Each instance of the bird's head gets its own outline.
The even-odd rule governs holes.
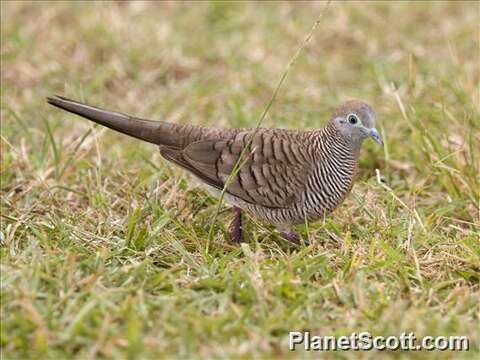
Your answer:
[[[379,144],[383,146],[383,141],[379,133],[375,127],[376,116],[375,113],[370,105],[360,100],[351,100],[345,102],[335,110],[330,121],[330,125],[335,127],[339,134],[346,139],[352,144],[354,148],[359,149],[364,139],[369,137]]]

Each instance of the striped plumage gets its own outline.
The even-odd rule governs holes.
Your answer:
[[[50,104],[74,113],[128,135],[159,145],[162,157],[186,169],[195,175],[215,193],[221,191],[244,149],[250,144],[241,167],[226,189],[227,202],[250,213],[254,216],[275,225],[281,230],[287,232],[287,239],[299,240],[291,231],[291,225],[319,219],[331,212],[341,203],[353,185],[360,148],[363,140],[369,136],[381,144],[381,140],[375,128],[375,114],[369,105],[360,101],[350,101],[345,103],[334,112],[331,119],[322,130],[296,131],[281,129],[220,129],[145,120],[114,112],[104,110],[61,97],[48,98]],[[239,230],[234,228],[235,237],[238,242]],[[236,222],[242,225],[238,218]]]

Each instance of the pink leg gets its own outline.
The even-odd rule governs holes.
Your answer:
[[[238,244],[238,243],[242,242],[242,218],[241,209],[235,206],[231,209],[233,210],[234,217],[230,225],[229,232],[231,241]]]

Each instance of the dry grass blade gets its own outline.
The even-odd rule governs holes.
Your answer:
[[[221,192],[218,205],[212,220],[209,231],[205,249],[205,254],[208,254],[209,249],[209,245],[213,235],[213,230],[227,189],[230,184],[237,175],[241,168],[248,160],[247,154],[256,150],[251,148],[251,145],[254,138],[261,126],[276,98],[280,89],[288,75],[304,48],[307,46],[321,21],[322,18],[326,12],[330,4],[331,0],[328,0],[324,7],[320,12],[316,20],[312,26],[309,32],[289,62],[285,70],[282,74],[274,90],[270,99],[266,105],[255,127],[253,132],[249,137],[247,144],[240,154],[239,158],[236,163],[231,173],[227,179]]]

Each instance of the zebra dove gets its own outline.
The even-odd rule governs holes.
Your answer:
[[[383,142],[375,126],[375,113],[367,103],[356,100],[347,101],[337,108],[325,128],[308,131],[296,131],[281,129],[222,129],[147,120],[105,110],[55,95],[46,99],[50,104],[130,136],[158,145],[162,156],[169,161],[189,171],[217,195],[221,192],[241,155],[243,150],[247,147],[245,159],[236,174],[227,185],[225,195],[226,202],[234,206],[234,218],[230,227],[230,236],[235,243],[242,240],[242,228],[241,209],[252,215],[277,227],[285,239],[298,244],[300,238],[293,230],[293,225],[322,218],[334,210],[343,200],[353,186],[360,150],[363,140],[370,137],[383,146]]]

